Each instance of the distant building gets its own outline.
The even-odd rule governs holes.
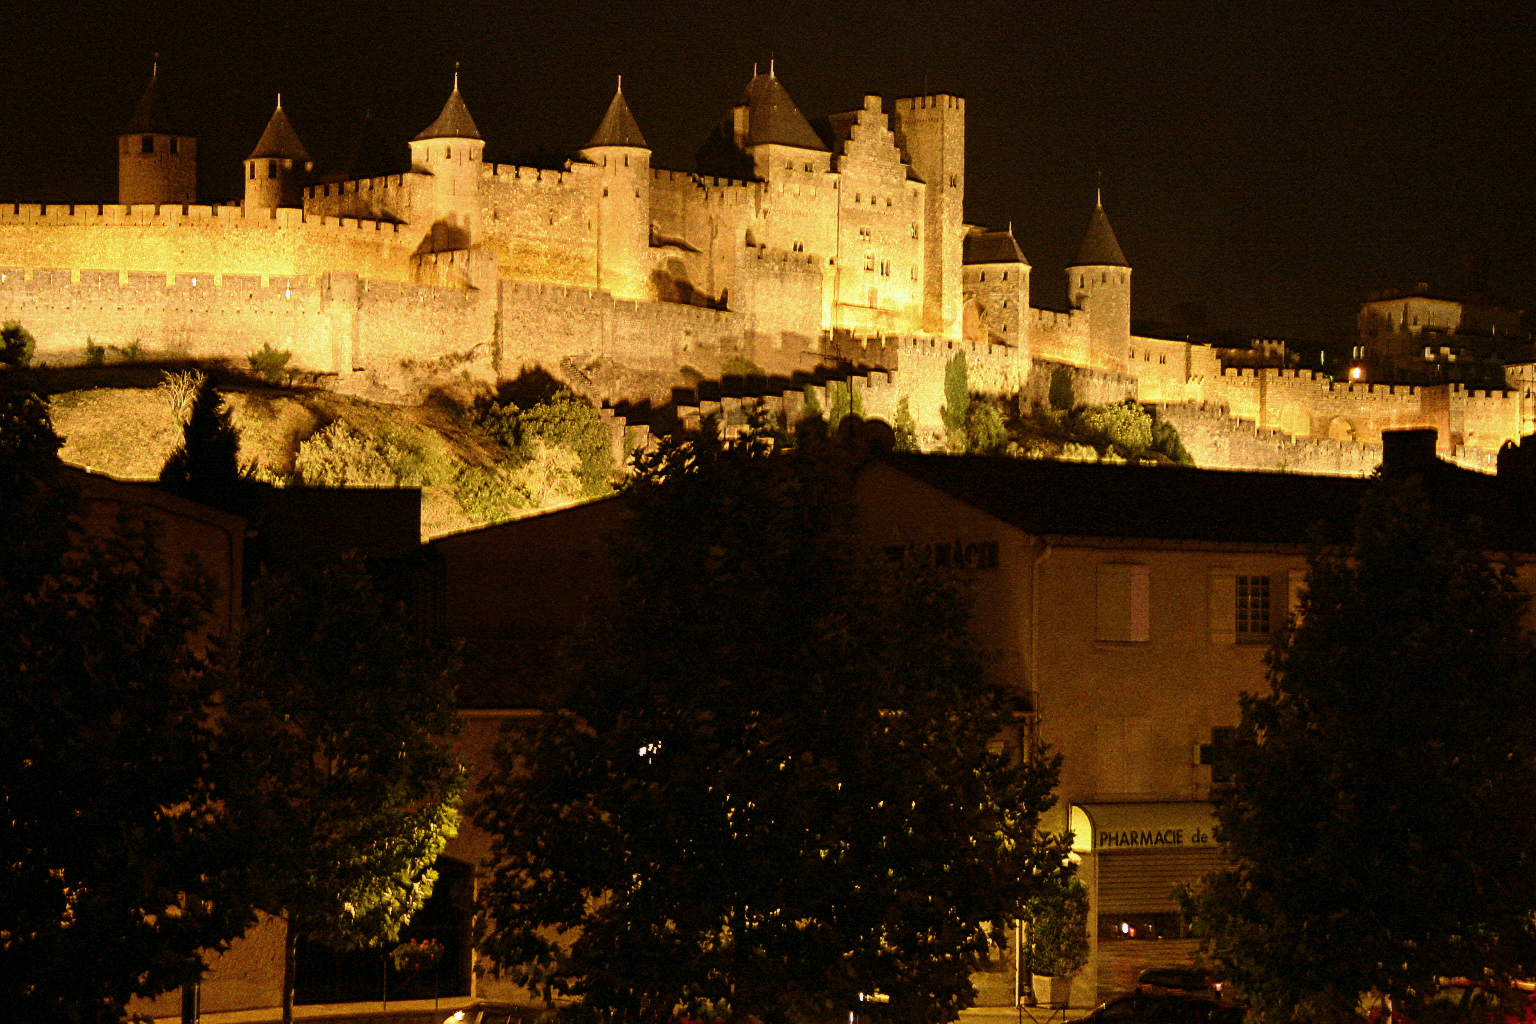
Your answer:
[[[1362,368],[1367,379],[1395,383],[1439,383],[1447,381],[1494,382],[1496,387],[1504,384],[1503,366],[1533,360],[1532,333],[1524,324],[1524,311],[1494,300],[1484,292],[1465,292],[1456,295],[1432,291],[1427,282],[1419,282],[1411,290],[1387,289],[1372,294],[1362,306],[1357,319],[1359,339],[1351,363]]]

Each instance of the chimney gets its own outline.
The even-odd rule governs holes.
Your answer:
[[[1399,478],[1430,471],[1439,464],[1436,449],[1438,433],[1435,428],[1413,428],[1382,431],[1383,451],[1382,472],[1384,476]]]

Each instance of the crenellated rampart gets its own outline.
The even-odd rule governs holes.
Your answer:
[[[312,276],[340,267],[374,279],[410,280],[409,257],[417,240],[398,224],[349,218],[307,216],[296,208],[247,212],[233,206],[47,206],[0,203],[0,251],[10,266],[171,274],[222,274]]]

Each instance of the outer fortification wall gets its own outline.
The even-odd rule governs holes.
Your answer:
[[[1186,449],[1201,468],[1274,471],[1353,476],[1366,476],[1381,462],[1381,445],[1344,442],[1327,439],[1292,437],[1279,430],[1258,428],[1251,420],[1233,418],[1224,406],[1179,403],[1154,405],[1157,416],[1175,426]]]
[[[335,370],[336,319],[329,275],[291,277],[200,274],[143,274],[112,271],[34,270],[0,267],[0,319],[21,321],[37,340],[37,359],[64,363],[84,361],[88,339],[94,345],[139,353],[149,357],[223,359],[243,363],[246,355],[267,345],[292,352],[294,366],[323,371]]]
[[[614,299],[607,292],[505,281],[500,284],[499,341],[501,373],[514,376],[524,365],[557,366],[564,357],[583,363],[607,358],[636,369],[672,372],[689,365],[705,377],[719,378],[723,364],[733,356],[747,356],[742,317],[731,312],[671,303],[638,303]]]
[[[0,204],[0,250],[9,264],[20,267],[123,271],[164,275],[242,274],[261,277],[317,275],[339,267],[371,279],[409,281],[413,241],[397,224],[310,216],[293,209],[246,211],[238,207],[182,206],[49,206]]]
[[[1034,405],[1049,406],[1051,386],[1058,373],[1065,373],[1071,385],[1073,405],[1108,405],[1137,399],[1137,378],[1120,373],[1077,366],[1036,358],[1029,368],[1025,382],[1019,393],[1020,405],[1026,407]]]

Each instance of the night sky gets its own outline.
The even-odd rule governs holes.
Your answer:
[[[1063,304],[1062,268],[1081,240],[1101,172],[1106,208],[1133,269],[1136,319],[1176,321],[1181,303],[1203,305],[1209,327],[1309,340],[1343,338],[1366,291],[1424,280],[1443,290],[1458,287],[1463,255],[1486,254],[1494,291],[1536,308],[1536,30],[1520,4],[928,3],[781,2],[441,3],[18,4],[0,4],[0,202],[95,203],[116,201],[115,137],[130,117],[158,50],[163,88],[180,129],[201,139],[201,196],[212,201],[240,196],[239,164],[260,136],[276,95],[321,167],[343,157],[369,107],[405,162],[405,142],[435,117],[448,93],[455,61],[462,63],[461,89],[494,158],[581,146],[599,122],[618,75],[659,167],[691,169],[693,153],[744,88],[754,64],[776,59],[778,76],[809,118],[858,107],[864,94],[960,93],[968,102],[967,221],[1014,229],[1034,268],[1036,305]]]

